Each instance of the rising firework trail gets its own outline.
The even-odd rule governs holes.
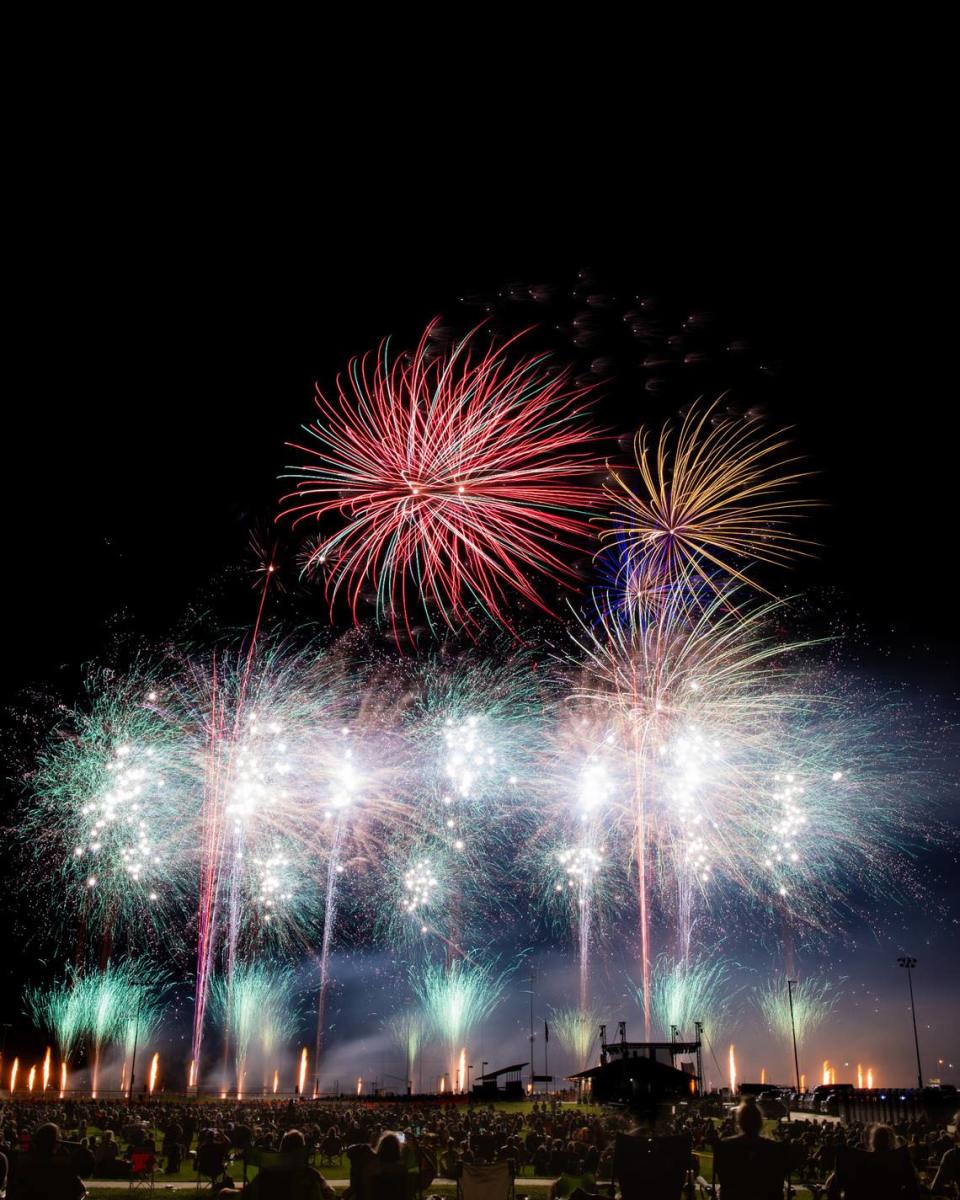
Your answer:
[[[611,863],[608,841],[611,832],[612,794],[617,782],[611,772],[611,735],[607,725],[592,719],[585,707],[559,706],[539,737],[534,802],[530,807],[529,861],[535,871],[534,888],[544,887],[543,908],[548,915],[558,914],[573,933],[577,948],[579,987],[578,1003],[582,1012],[587,1012],[590,987],[591,957],[598,929],[611,906],[614,884],[621,881],[615,860]]]
[[[574,640],[584,655],[579,694],[606,715],[621,762],[621,776],[612,793],[618,800],[615,821],[632,857],[637,877],[641,942],[641,987],[650,996],[652,959],[651,896],[655,887],[672,900],[678,915],[678,959],[689,958],[695,899],[710,887],[715,875],[724,875],[746,887],[755,886],[760,847],[744,833],[769,829],[769,811],[758,800],[768,795],[772,766],[781,760],[779,746],[785,721],[797,711],[797,688],[783,671],[779,659],[800,647],[774,637],[770,618],[779,605],[765,605],[743,614],[730,604],[736,589],[724,589],[703,606],[690,606],[682,594],[651,617],[640,611],[621,617],[602,611],[596,623],[584,623]],[[651,1006],[644,1005],[645,1037],[650,1038]]]
[[[266,948],[287,953],[293,944],[302,943],[322,902],[311,860],[321,829],[316,793],[328,785],[336,766],[347,708],[343,657],[315,642],[298,651],[279,642],[259,646],[257,655],[223,652],[208,659],[188,659],[177,683],[183,725],[193,731],[194,751],[202,781],[199,870],[200,897],[192,1061],[199,1063],[210,981],[219,961],[227,981],[240,961]]]
[[[345,741],[341,767],[334,779],[324,815],[332,831],[328,850],[323,925],[320,959],[320,976],[318,993],[315,1047],[315,1092],[319,1085],[319,1075],[324,1036],[326,1003],[330,979],[330,959],[336,925],[339,877],[344,871],[343,858],[344,844],[349,835],[349,822],[357,815],[352,811],[361,783],[352,755],[352,747]]]

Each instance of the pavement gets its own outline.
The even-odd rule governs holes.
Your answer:
[[[528,1189],[548,1197],[554,1196],[560,1178],[524,1178],[517,1179],[517,1187],[521,1192]],[[162,1175],[155,1176],[154,1191],[192,1191],[196,1193],[197,1186],[196,1181],[166,1181]],[[128,1180],[105,1180],[87,1179],[86,1183],[88,1188],[100,1190],[128,1190],[130,1185]],[[423,1190],[428,1192],[430,1187],[456,1188],[455,1181],[439,1177]],[[325,1177],[328,1183],[337,1191],[343,1191],[348,1185],[349,1179],[333,1179]]]

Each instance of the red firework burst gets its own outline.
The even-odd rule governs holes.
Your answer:
[[[318,445],[289,444],[309,457],[289,469],[297,490],[284,498],[281,516],[292,516],[295,524],[338,516],[344,523],[314,540],[307,567],[324,570],[330,607],[343,592],[355,619],[365,590],[375,591],[377,619],[388,619],[397,638],[401,625],[411,639],[413,609],[438,615],[450,628],[476,628],[481,612],[508,629],[507,598],[512,591],[546,612],[550,611],[530,576],[570,582],[574,574],[560,555],[593,534],[585,518],[602,499],[602,492],[586,480],[603,467],[589,441],[597,434],[585,417],[582,403],[590,388],[571,386],[568,371],[551,372],[544,355],[509,361],[516,338],[481,350],[475,345],[479,326],[449,350],[431,353],[432,321],[413,353],[392,357],[388,338],[376,351],[352,360],[332,400],[317,390],[318,419],[306,429]]]

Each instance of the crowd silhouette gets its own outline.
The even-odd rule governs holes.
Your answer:
[[[516,1174],[548,1178],[573,1177],[582,1183],[572,1195],[582,1200],[612,1178],[618,1134],[652,1134],[649,1125],[639,1129],[627,1110],[597,1111],[555,1101],[535,1102],[527,1112],[485,1105],[331,1101],[160,1101],[142,1102],[76,1100],[0,1102],[0,1191],[6,1183],[8,1200],[81,1200],[86,1181],[129,1179],[145,1163],[161,1177],[193,1171],[213,1185],[215,1196],[242,1195],[248,1165],[277,1157],[299,1181],[295,1195],[306,1200],[327,1200],[335,1194],[326,1178],[349,1179],[352,1200],[427,1190],[434,1177],[456,1179],[465,1165],[509,1162]],[[795,1119],[767,1124],[755,1102],[748,1100],[719,1120],[690,1110],[657,1124],[658,1137],[683,1136],[689,1149],[686,1181],[704,1194],[718,1193],[724,1200],[757,1200],[760,1179],[786,1171],[792,1184],[807,1188],[815,1200],[838,1200],[851,1194],[850,1173],[875,1169],[881,1181],[873,1196],[960,1195],[960,1158],[956,1127],[920,1119],[891,1126]],[[245,1191],[254,1199],[264,1190],[255,1172]],[[393,1177],[399,1181],[395,1193],[386,1184]]]

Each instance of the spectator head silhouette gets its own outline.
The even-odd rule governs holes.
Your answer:
[[[757,1136],[761,1133],[763,1125],[763,1116],[755,1101],[751,1098],[745,1098],[736,1111],[736,1118],[737,1124],[742,1133],[748,1136]]]
[[[884,1124],[877,1124],[871,1127],[869,1134],[869,1150],[876,1152],[881,1152],[896,1149],[897,1140],[895,1131],[889,1126]]]
[[[38,1127],[33,1136],[31,1146],[37,1154],[46,1156],[53,1154],[60,1139],[59,1127],[53,1123],[47,1123]]]
[[[376,1154],[381,1161],[387,1163],[399,1163],[401,1156],[401,1144],[396,1132],[384,1132],[379,1138],[376,1149]]]

